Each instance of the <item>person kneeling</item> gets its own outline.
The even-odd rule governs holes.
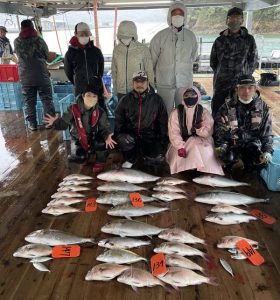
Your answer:
[[[192,169],[196,169],[197,171],[222,175],[224,174],[221,166],[216,158],[214,148],[214,144],[212,136],[214,122],[209,112],[198,103],[201,97],[200,93],[194,85],[192,88],[188,89],[184,92],[182,104],[178,105],[177,109],[173,110],[169,118],[168,127],[169,137],[171,144],[170,144],[166,155],[166,159],[170,167],[170,173],[173,174]]]
[[[44,118],[44,122],[49,126],[53,126],[54,129],[59,130],[66,130],[69,126],[70,128],[71,139],[75,142],[76,149],[75,154],[68,157],[69,161],[80,163],[83,163],[87,161],[91,153],[96,153],[96,162],[93,168],[93,172],[98,173],[103,171],[108,153],[107,148],[113,149],[116,143],[112,138],[113,133],[111,133],[106,113],[98,104],[98,97],[100,89],[94,86],[87,86],[84,92],[77,97],[76,103],[71,105],[62,117],[48,115]]]

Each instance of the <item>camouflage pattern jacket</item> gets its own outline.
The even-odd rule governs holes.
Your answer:
[[[236,34],[231,34],[228,29],[221,32],[219,37],[215,41],[212,47],[210,58],[210,65],[214,72],[214,77],[213,82],[214,92],[221,92],[230,91],[236,84],[238,77],[243,74],[252,75],[256,67],[258,55],[257,52],[257,48],[254,37],[250,35],[245,27],[241,27],[240,32]]]
[[[261,151],[266,152],[273,153],[272,143],[272,123],[267,104],[262,100],[258,91],[257,91],[252,102],[246,105],[242,103],[237,99],[237,95],[235,95],[221,106],[215,118],[214,139],[216,147],[226,144],[229,145],[234,139],[236,143],[257,142],[261,142]],[[229,121],[229,126],[227,126],[223,123],[221,117],[223,116],[227,116]]]

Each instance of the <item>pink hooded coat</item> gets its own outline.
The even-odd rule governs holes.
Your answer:
[[[213,131],[213,126],[214,122],[212,117],[208,111],[203,107],[202,123],[202,127],[196,130],[197,136],[190,136],[185,143],[183,140],[181,135],[178,117],[178,113],[177,108],[173,110],[170,115],[168,124],[168,128],[170,144],[166,154],[166,159],[170,167],[170,173],[173,174],[192,169],[196,169],[201,172],[210,173],[221,175],[224,175],[222,168],[215,155],[214,142],[212,137]],[[186,113],[186,120],[188,132],[190,133],[192,127],[193,117],[196,105],[190,109],[183,103]],[[182,148],[186,148],[187,158],[178,157],[178,149]],[[198,104],[200,101],[201,95],[196,87],[191,87],[198,94]]]

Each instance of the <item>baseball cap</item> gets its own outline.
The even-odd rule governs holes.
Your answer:
[[[243,11],[242,9],[237,7],[232,7],[234,8],[229,9],[227,15],[227,17],[234,15],[241,15],[243,18]]]
[[[76,34],[78,32],[90,32],[90,28],[88,24],[84,22],[79,22],[81,23],[76,24],[75,29]]]
[[[0,31],[3,31],[8,32],[5,26],[0,26]]]
[[[140,72],[133,73],[133,75],[132,79],[135,80],[141,80],[143,81],[148,80],[148,77],[146,72],[144,71],[138,71]]]
[[[253,76],[249,75],[241,75],[238,79],[237,85],[239,86],[248,85],[254,85],[255,87],[256,83],[255,78]]]

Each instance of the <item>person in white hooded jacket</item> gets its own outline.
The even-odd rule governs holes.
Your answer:
[[[150,84],[154,87],[154,77],[153,66],[150,52],[148,47],[138,41],[137,28],[134,22],[130,21],[122,21],[118,27],[118,31],[117,35],[119,42],[114,48],[113,52],[112,65],[112,69],[113,89],[119,100],[123,96],[132,90],[133,90],[131,78],[134,73],[140,70],[146,72],[148,76]]]
[[[174,2],[169,9],[167,18],[168,28],[164,29],[156,34],[151,41],[150,48],[156,80],[157,93],[162,97],[167,109],[168,113],[170,113],[174,106],[174,100],[176,108],[180,104],[183,93],[187,88],[191,88],[193,85],[193,63],[197,56],[197,39],[193,32],[185,28],[187,20],[187,12],[183,2]]]

